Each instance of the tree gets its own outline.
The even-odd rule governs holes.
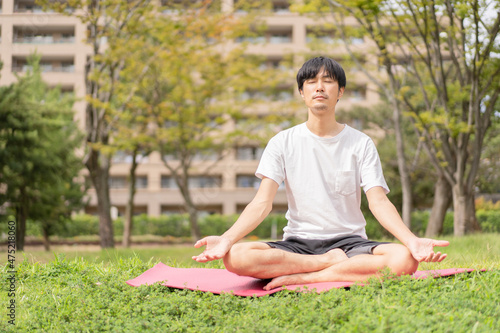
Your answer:
[[[499,82],[500,74],[500,59],[491,55],[499,51],[498,35],[500,28],[500,9],[497,4],[479,1],[446,1],[442,4],[432,1],[410,2],[400,8],[404,15],[391,14],[401,19],[397,22],[403,37],[409,47],[405,55],[410,65],[410,73],[416,77],[420,89],[416,90],[403,86],[401,96],[410,111],[415,123],[415,129],[425,141],[427,150],[434,166],[447,181],[452,190],[454,213],[454,235],[459,236],[480,228],[475,215],[474,196],[474,188],[480,163],[485,137],[491,125],[500,90]],[[488,17],[483,14],[491,10],[496,11],[496,17]],[[410,32],[418,36],[412,39]]]
[[[369,107],[356,106],[348,110],[341,110],[338,118],[347,123],[355,121],[361,125],[363,129],[379,132],[383,131],[384,135],[380,137],[375,137],[378,152],[382,163],[385,177],[390,187],[391,191],[388,195],[389,198],[399,210],[403,206],[402,197],[402,187],[399,182],[400,178],[397,159],[397,153],[394,129],[391,119],[392,110],[387,103],[382,102]],[[432,191],[435,181],[434,169],[424,151],[423,143],[416,134],[411,123],[407,121],[403,123],[403,133],[406,143],[406,156],[414,156],[407,162],[412,184],[412,196],[415,200],[415,209],[426,209],[432,205]]]
[[[460,236],[478,227],[474,206],[474,185],[478,170],[484,138],[490,126],[499,92],[500,60],[492,55],[499,52],[498,33],[500,29],[500,13],[497,3],[484,1],[366,1],[362,0],[354,2],[328,0],[334,9],[338,9],[354,18],[358,24],[366,30],[389,77],[389,84],[380,88],[390,89],[388,96],[395,100],[394,108],[404,106],[410,113],[415,130],[422,139],[430,159],[438,174],[445,179],[452,191],[454,210],[454,234]],[[400,71],[402,80],[394,81],[390,74]],[[407,81],[417,83],[410,86]],[[496,15],[485,15],[489,12]],[[445,201],[441,207],[447,206]]]
[[[253,57],[243,55],[244,46],[230,48],[226,46],[229,40],[249,31],[249,22],[252,22],[253,15],[236,18],[232,13],[212,10],[215,3],[205,2],[187,7],[178,7],[174,19],[164,18],[151,29],[149,36],[159,51],[151,50],[152,54],[157,54],[157,60],[151,66],[147,76],[149,91],[146,102],[151,106],[155,121],[154,136],[164,164],[184,199],[184,207],[188,214],[192,238],[197,239],[202,237],[197,223],[198,215],[198,208],[191,189],[191,183],[194,175],[207,175],[211,166],[215,165],[234,144],[235,133],[226,127],[232,117],[240,115],[243,102],[236,106],[235,101],[237,96],[252,88],[262,87],[265,79],[271,77],[273,71],[259,71]],[[268,80],[275,83],[276,77]],[[172,31],[168,35],[163,31]]]
[[[30,59],[31,69],[22,77],[18,77],[18,82],[5,87],[0,87],[0,158],[2,162],[0,172],[0,182],[4,189],[0,194],[0,205],[7,205],[8,209],[14,212],[17,228],[16,248],[23,251],[27,219],[41,223],[46,247],[48,247],[51,230],[55,228],[66,219],[73,210],[81,207],[84,192],[82,186],[75,181],[82,166],[81,159],[74,154],[81,144],[81,136],[74,122],[72,109],[73,99],[62,94],[60,89],[48,87],[42,80],[38,63],[39,59],[35,56]]]
[[[498,171],[500,168],[500,155],[498,152],[500,144],[500,113],[498,113],[493,117],[492,126],[485,140],[486,144],[483,146],[482,157],[480,164],[479,176],[477,180],[476,185],[480,193],[489,194],[500,194],[500,175]],[[500,109],[500,102],[497,100],[498,107],[496,108]]]
[[[397,154],[397,162],[402,191],[402,219],[407,226],[411,228],[411,213],[413,209],[413,201],[411,175],[407,161],[412,161],[409,157],[405,146],[407,143],[404,136],[403,113],[403,107],[401,102],[397,97],[399,90],[402,86],[404,79],[398,71],[396,66],[397,62],[391,55],[388,49],[394,38],[394,34],[389,34],[379,20],[379,16],[383,13],[381,1],[358,1],[312,0],[294,8],[300,12],[331,15],[335,21],[335,25],[328,26],[335,34],[339,34],[351,61],[351,66],[360,70],[377,86],[393,111],[391,115]],[[353,39],[357,39],[367,37],[373,41],[375,47],[368,50],[351,45]],[[377,74],[379,65],[383,65],[385,77]],[[375,63],[369,59],[369,54],[374,54],[376,59]],[[345,22],[350,19],[349,23]]]
[[[111,113],[123,110],[124,106],[116,103],[116,90],[122,74],[128,53],[118,54],[109,51],[114,49],[108,47],[133,35],[137,28],[153,16],[154,6],[150,0],[136,0],[132,1],[118,0],[70,0],[66,2],[53,2],[46,0],[42,0],[41,3],[62,14],[74,16],[87,26],[87,42],[90,46],[92,52],[86,63],[86,98],[87,102],[86,111],[86,154],[84,158],[84,163],[88,170],[90,178],[96,193],[98,207],[100,244],[102,248],[114,247],[114,235],[110,211],[111,205],[109,191],[110,150],[106,147],[112,142],[112,118]],[[72,8],[71,13],[66,10]]]
[[[133,226],[134,206],[134,200],[136,192],[136,171],[140,162],[151,153],[154,148],[154,138],[148,128],[152,124],[151,110],[150,106],[144,102],[141,88],[131,89],[124,88],[118,92],[118,99],[123,98],[128,99],[122,112],[116,113],[115,121],[113,122],[114,136],[111,146],[112,150],[117,150],[128,154],[131,158],[131,162],[128,177],[128,196],[125,213],[124,222],[124,227],[122,243],[123,247],[130,247]],[[121,95],[120,91],[127,93],[134,92],[138,95],[131,97]],[[119,83],[127,88],[126,78]],[[128,65],[127,73],[133,72]],[[127,48],[128,43],[124,42],[122,45]],[[142,58],[135,58],[138,60]],[[129,58],[134,59],[134,57]]]

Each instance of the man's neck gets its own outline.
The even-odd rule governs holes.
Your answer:
[[[333,137],[337,135],[344,129],[345,125],[341,124],[336,121],[334,113],[329,115],[325,114],[323,117],[319,117],[309,112],[308,119],[306,123],[307,128],[313,133],[318,136],[327,138],[329,137]]]

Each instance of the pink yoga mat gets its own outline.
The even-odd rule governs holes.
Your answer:
[[[162,263],[159,263],[152,268],[148,270],[136,278],[126,281],[127,284],[135,287],[146,284],[149,285],[161,282],[162,285],[180,289],[198,290],[215,294],[230,293],[240,296],[262,296],[275,293],[283,289],[294,290],[305,292],[314,290],[319,293],[334,288],[341,288],[348,287],[356,283],[354,282],[332,282],[314,283],[303,285],[291,285],[274,289],[269,291],[263,290],[263,287],[267,284],[269,280],[262,280],[249,277],[239,276],[224,269],[190,268],[176,268],[168,266]],[[456,268],[449,269],[422,271],[417,271],[412,277],[419,279],[430,277],[440,277],[453,275],[459,273],[470,272],[474,269]]]

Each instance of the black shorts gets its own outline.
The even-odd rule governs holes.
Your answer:
[[[377,246],[383,244],[389,244],[391,243],[372,241],[363,238],[360,236],[354,235],[352,236],[345,236],[322,240],[320,239],[303,239],[296,237],[290,237],[283,241],[267,242],[266,243],[273,248],[281,249],[290,252],[302,254],[313,255],[323,254],[334,249],[339,248],[345,252],[348,258],[361,254],[373,254],[373,249]]]

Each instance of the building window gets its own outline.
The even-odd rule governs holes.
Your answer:
[[[264,150],[264,148],[258,147],[254,147],[248,146],[250,147],[237,147],[236,150],[236,159],[239,160],[260,160],[261,157]]]
[[[292,41],[292,31],[290,30],[288,31],[274,31],[270,32],[269,37],[269,42],[272,44],[280,44],[291,43]]]
[[[284,0],[275,0],[272,5],[273,7],[273,12],[276,14],[280,15],[285,14],[289,14],[290,12],[290,5],[288,1]]]
[[[147,176],[137,176],[136,179],[135,185],[137,189],[147,189],[148,185],[148,180]]]
[[[178,188],[176,183],[173,177],[169,176],[162,175],[161,178],[161,188],[172,189],[176,189]]]
[[[110,189],[122,189],[127,187],[127,182],[126,177],[122,176],[111,176],[109,179],[109,185]]]
[[[13,40],[14,43],[37,44],[48,44],[71,43],[75,43],[75,36],[74,27],[70,27],[46,28],[40,28],[34,29],[30,26],[22,26],[18,27],[14,27],[14,31]]]
[[[236,40],[237,43],[246,42],[254,44],[260,44],[268,42],[271,44],[279,44],[292,43],[292,26],[286,27],[273,27],[269,30],[263,34],[246,36],[238,37]],[[258,34],[255,31],[254,34]]]
[[[252,188],[256,189],[259,187],[261,180],[254,175],[237,175],[237,187],[240,188]]]
[[[15,0],[14,3],[14,12],[17,13],[42,13],[44,12],[42,6],[35,4],[35,0]],[[45,12],[51,12],[49,10]]]
[[[351,37],[350,40],[353,45],[359,45],[364,44],[364,39],[360,37]]]
[[[44,59],[42,58],[39,63],[40,68],[42,72],[74,72],[74,66],[73,59],[69,60],[56,60]],[[31,65],[29,65],[26,58],[13,57],[12,68],[13,72],[26,72],[27,70],[31,70]]]
[[[35,0],[15,0],[14,3],[14,12],[17,13],[36,13],[34,14],[43,13],[52,13],[53,11],[54,10],[48,9],[44,11],[42,6],[36,4]],[[75,10],[74,9],[66,4],[64,11],[67,13],[71,13]],[[65,1],[60,1],[58,0],[58,2],[63,3],[67,2]]]
[[[364,87],[354,87],[354,88],[346,90],[346,94],[345,94],[348,99],[348,100],[356,102],[358,101],[362,101],[366,99],[366,88]]]
[[[293,92],[291,88],[279,88],[275,90],[264,91],[248,90],[241,93],[238,97],[240,101],[246,102],[252,100],[256,102],[271,102],[275,101],[284,102],[291,102],[294,98]]]
[[[291,58],[287,57],[285,58],[281,57],[271,56],[266,59],[259,64],[259,69],[264,71],[267,70],[277,70],[281,72],[290,72],[294,74],[295,77],[295,71],[293,67]]]
[[[216,188],[221,186],[221,177],[203,176],[193,176],[188,178],[188,188]],[[177,185],[173,177],[165,175],[161,177],[161,187],[167,189],[178,189]]]
[[[203,152],[196,152],[193,156],[193,161],[217,161],[220,157],[220,156],[217,152],[211,151],[205,151]]]
[[[131,153],[124,151],[118,151],[113,155],[112,159],[112,163],[117,163],[115,164],[122,163],[131,164],[133,160],[133,157]],[[143,163],[148,161],[149,160],[147,155],[144,155],[140,153],[139,152],[136,156],[136,163]]]
[[[207,176],[192,176],[194,177],[189,177],[188,182],[188,187],[191,188],[216,188],[221,186],[221,178],[219,177]]]
[[[360,119],[357,118],[352,120],[352,124],[351,126],[356,129],[361,131],[363,128],[363,121]]]
[[[323,27],[318,27],[312,26],[307,28],[306,37],[306,42],[311,43],[315,42],[323,44],[334,44],[339,43],[342,41],[337,35],[336,31]]]
[[[113,155],[112,159],[112,163],[131,163],[132,161],[132,156],[124,151],[118,151]]]
[[[262,44],[266,42],[266,37],[264,36],[244,36],[236,38],[236,42],[239,43],[247,42],[251,44]]]
[[[109,187],[112,189],[122,189],[127,188],[128,184],[127,177],[123,176],[111,176],[109,179]],[[146,189],[148,186],[148,180],[147,176],[137,176],[136,178],[135,185],[137,189]]]
[[[276,97],[277,99],[277,101],[288,102],[294,100],[294,96],[292,91],[289,89],[282,89],[278,90]]]

